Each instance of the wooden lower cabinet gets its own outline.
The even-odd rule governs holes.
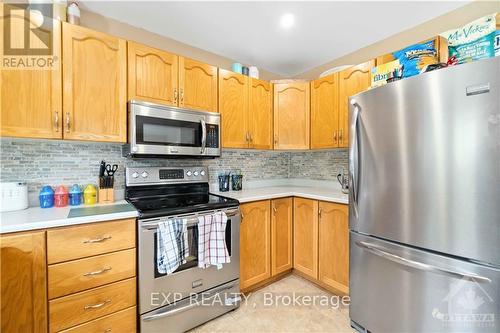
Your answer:
[[[47,290],[45,236],[45,231],[20,233],[0,236],[0,243],[1,257],[0,261],[1,305],[1,332],[29,332],[38,333],[47,331]]]
[[[349,292],[349,242],[348,219],[348,205],[326,202],[319,202],[319,280],[323,283],[332,288],[346,294]]]
[[[240,227],[240,288],[244,290],[271,277],[271,251],[270,200],[260,201],[242,204],[241,207],[242,221]]]
[[[272,276],[288,271],[292,268],[293,260],[292,244],[293,236],[293,198],[287,198],[275,199],[271,201],[272,208],[271,227],[271,246],[272,250],[271,259],[271,272]]]
[[[136,325],[136,308],[135,306],[91,321],[62,331],[60,332],[69,333],[77,333],[100,332],[106,332],[133,333],[137,332]]]
[[[56,332],[118,311],[136,305],[136,278],[131,278],[126,280],[121,281],[86,291],[55,299],[49,302],[49,324],[50,332]]]
[[[317,279],[318,275],[318,201],[309,199],[299,198],[293,198],[294,204],[294,215],[293,238],[294,247],[293,264],[294,269],[312,278]]]

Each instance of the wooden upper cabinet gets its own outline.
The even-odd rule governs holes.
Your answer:
[[[265,280],[271,276],[271,251],[270,246],[271,242],[270,207],[270,200],[260,201],[242,204],[241,209],[242,219],[240,227],[240,281],[241,289],[244,290],[260,282]]]
[[[161,50],[133,42],[128,42],[128,96],[129,100],[136,99],[150,102],[177,106],[179,93],[178,88],[178,56]]]
[[[248,121],[248,77],[243,75],[226,70],[219,69],[218,85],[219,89],[219,111],[221,115],[222,126],[221,131],[223,148],[248,148],[249,144]]]
[[[293,199],[294,203],[294,223],[293,234],[294,252],[293,267],[304,274],[305,274],[312,278],[317,279],[318,277],[318,201],[314,200],[299,198],[296,197]]]
[[[218,90],[217,86],[218,82],[217,77],[217,67],[206,64],[187,58],[179,57],[179,106],[197,110],[214,112],[218,112]]]
[[[283,83],[274,85],[274,149],[308,149],[310,139],[310,91],[309,82],[303,83]]]
[[[63,73],[64,95],[63,103],[64,117],[64,139],[119,142],[126,142],[126,117],[127,113],[126,104],[127,100],[126,91],[127,64],[126,41],[109,35],[91,30],[80,26],[63,23]]]
[[[272,253],[271,257],[272,261],[271,271],[273,276],[287,271],[292,268],[292,244],[293,236],[292,232],[293,228],[293,198],[288,198],[274,199],[271,203],[272,207],[271,226],[271,239]]]
[[[249,90],[250,88],[249,97],[248,119],[249,123],[249,144],[250,148],[261,149],[272,149],[273,115],[273,102],[272,85],[268,82],[254,78],[250,78]]]
[[[311,82],[311,148],[331,148],[338,147],[338,126],[339,122],[338,95],[338,72]]]
[[[26,332],[39,333],[47,331],[47,291],[45,237],[44,231],[0,236],[0,243],[1,258],[0,262],[1,272],[0,276],[1,288],[1,332]]]
[[[375,61],[373,60],[351,67],[339,73],[339,143],[339,147],[347,148],[349,145],[349,133],[348,129],[349,125],[348,117],[349,111],[348,99],[351,96],[366,90],[370,87],[371,75],[371,70],[375,65]]]
[[[319,280],[331,287],[345,294],[349,293],[349,241],[348,218],[348,205],[325,202],[319,202],[319,209]]]
[[[57,58],[52,70],[4,69],[0,70],[0,112],[1,116],[0,131],[1,136],[62,139],[62,88],[61,65],[61,22],[44,17],[52,22],[52,30],[38,30],[43,34],[48,35],[53,42],[53,56]],[[3,28],[7,22],[1,22],[0,32],[3,36]],[[14,37],[24,40],[24,35],[20,33]]]

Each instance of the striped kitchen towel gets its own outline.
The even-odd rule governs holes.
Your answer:
[[[212,214],[200,216],[198,218],[198,267],[205,268],[209,267],[211,265],[216,265],[218,269],[222,269],[222,264],[231,262],[225,239],[225,232],[227,221],[227,215],[223,212],[216,212]]]
[[[158,224],[157,241],[157,269],[160,274],[170,274],[176,270],[182,264],[186,263],[186,259],[189,255],[187,224],[187,219],[168,219],[170,220],[163,221]]]

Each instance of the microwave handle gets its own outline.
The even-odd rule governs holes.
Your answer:
[[[204,120],[202,118],[200,121],[202,129],[201,147],[201,153],[204,153],[206,146],[206,141],[207,135],[206,124]]]

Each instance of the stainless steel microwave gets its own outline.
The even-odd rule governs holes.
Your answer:
[[[133,100],[128,103],[129,125],[129,137],[128,144],[124,146],[123,154],[129,157],[164,157],[185,156],[216,157],[220,156],[220,114],[211,112],[204,112]]]

